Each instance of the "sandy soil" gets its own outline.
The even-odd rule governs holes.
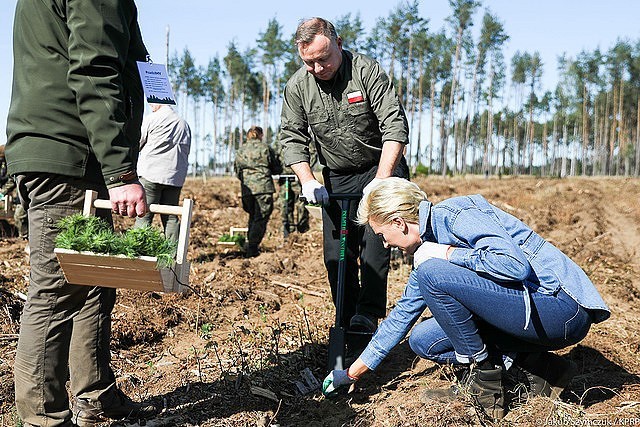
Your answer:
[[[424,387],[449,386],[452,372],[415,357],[406,343],[400,344],[378,370],[358,383],[353,394],[325,400],[317,390],[309,392],[302,373],[306,367],[321,382],[326,373],[326,348],[328,333],[334,314],[322,259],[320,223],[312,219],[312,231],[282,239],[279,209],[274,212],[260,257],[244,260],[240,251],[215,243],[232,226],[245,226],[247,216],[239,205],[239,183],[231,177],[188,181],[182,193],[195,201],[189,256],[192,263],[190,282],[195,292],[183,295],[121,290],[113,316],[112,358],[119,385],[136,400],[150,399],[165,409],[146,426],[459,426],[491,425],[465,400],[448,405],[426,404],[419,398]],[[579,373],[558,400],[538,398],[513,408],[500,425],[640,425],[640,263],[637,258],[640,245],[640,179],[572,179],[558,180],[527,178],[483,179],[482,178],[419,178],[415,180],[435,202],[456,195],[479,193],[498,206],[526,221],[583,267],[612,309],[610,320],[594,326],[584,342],[560,352],[578,363]],[[0,240],[0,425],[15,425],[12,372],[22,301],[19,295],[26,292],[29,265],[22,241],[10,236],[12,229],[3,224]],[[398,259],[393,261],[389,284],[389,310],[402,291],[411,266]],[[124,220],[117,221],[120,228],[132,225]]]

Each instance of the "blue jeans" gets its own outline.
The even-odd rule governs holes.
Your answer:
[[[421,293],[434,317],[415,326],[409,340],[410,347],[421,357],[441,363],[469,363],[486,359],[490,353],[503,354],[514,352],[531,352],[555,350],[577,343],[585,337],[592,322],[588,312],[578,304],[561,289],[554,296],[530,290],[531,306],[531,322],[525,330],[524,290],[521,282],[497,282],[482,276],[475,272],[444,260],[430,259],[424,267],[418,270],[418,282]]]

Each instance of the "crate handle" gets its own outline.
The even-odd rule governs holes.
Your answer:
[[[173,215],[181,216],[179,235],[176,257],[176,262],[177,268],[182,269],[182,267],[188,268],[186,261],[186,256],[189,243],[189,231],[191,222],[193,203],[192,199],[183,199],[183,206],[176,206],[156,204],[149,205],[149,211],[153,213]],[[83,212],[85,216],[95,215],[95,209],[106,209],[111,210],[111,200],[97,199],[98,195],[97,191],[87,190],[85,196],[85,200]],[[175,271],[180,281],[183,277],[188,277],[188,271]]]

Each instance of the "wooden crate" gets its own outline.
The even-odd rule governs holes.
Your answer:
[[[186,259],[188,244],[193,202],[189,199],[184,199],[182,206],[175,206],[151,204],[148,209],[154,213],[176,215],[181,216],[179,236],[176,258],[176,262],[172,267],[157,269],[156,257],[144,257],[130,258],[123,255],[114,255],[98,254],[90,252],[81,252],[58,248],[54,249],[66,280],[70,283],[80,285],[135,289],[146,291],[171,292],[187,292],[190,264]],[[94,215],[96,209],[111,209],[111,201],[97,199],[97,192],[88,190],[85,197],[84,215]]]
[[[322,209],[324,209],[320,206],[316,206],[306,205],[305,207],[309,213],[311,217],[312,217],[321,221],[322,221]]]

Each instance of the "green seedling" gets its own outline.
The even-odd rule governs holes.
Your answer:
[[[214,328],[214,325],[210,323],[203,323],[200,327],[200,332],[201,338],[206,339],[210,338]]]
[[[148,256],[157,258],[158,268],[173,266],[177,246],[176,242],[165,237],[161,230],[151,226],[129,229],[123,234],[113,232],[109,224],[102,219],[94,216],[87,217],[80,214],[75,214],[61,219],[57,225],[60,231],[56,239],[56,247],[66,249],[78,251],[86,251],[114,255],[125,255],[129,257]]]
[[[244,246],[245,240],[246,240],[245,236],[239,234],[237,235],[224,234],[219,238],[219,242],[232,242],[236,243],[240,247]]]

